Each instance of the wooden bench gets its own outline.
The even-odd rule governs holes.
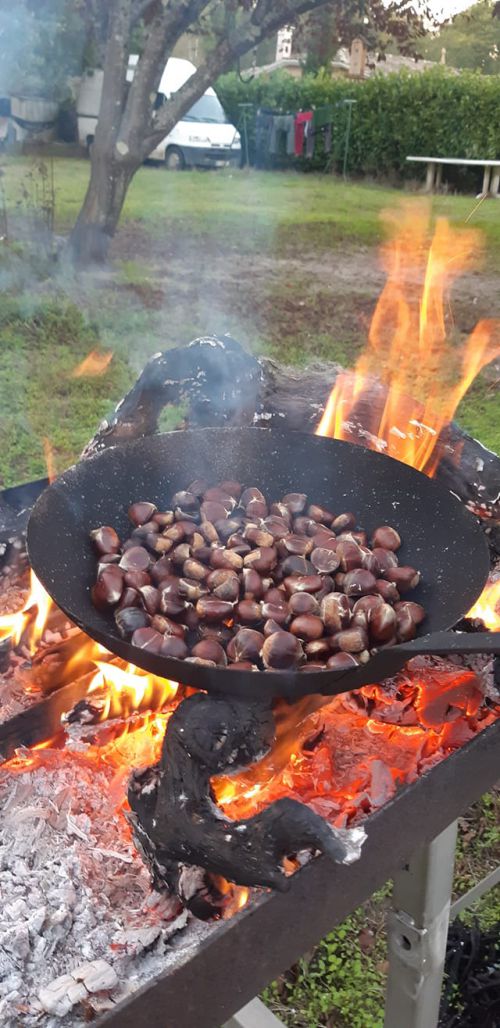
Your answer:
[[[420,156],[407,156],[406,160],[410,162],[427,163],[426,192],[432,192],[441,185],[443,165],[449,165],[473,167],[480,167],[484,168],[482,193],[478,195],[492,195],[496,197],[500,197],[500,160],[485,160]]]

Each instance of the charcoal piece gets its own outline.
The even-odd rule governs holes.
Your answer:
[[[270,706],[198,693],[184,700],[175,711],[168,724],[160,760],[156,766],[133,772],[129,787],[130,818],[136,841],[151,870],[155,888],[173,890],[198,917],[213,917],[218,905],[217,881],[210,876],[221,876],[240,885],[263,886],[285,891],[290,884],[282,869],[281,859],[303,849],[320,850],[340,862],[347,858],[347,849],[341,836],[309,808],[297,801],[287,798],[278,800],[256,815],[240,821],[231,821],[216,807],[211,787],[211,777],[247,765],[262,756],[274,740],[274,723]]]

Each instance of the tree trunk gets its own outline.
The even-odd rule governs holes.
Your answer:
[[[140,164],[140,160],[118,161],[107,149],[100,153],[92,155],[92,166],[90,179],[85,198],[76,223],[69,239],[69,248],[73,261],[81,266],[106,260],[110,243],[118,223],[128,187],[132,178]]]

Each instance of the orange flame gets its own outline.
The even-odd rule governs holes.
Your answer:
[[[500,631],[500,577],[497,578],[488,582],[481,595],[469,612],[467,616],[470,618],[477,618],[482,620],[487,628],[492,631]]]
[[[378,302],[371,324],[368,344],[352,372],[344,372],[337,377],[316,434],[364,444],[371,449],[377,449],[430,475],[434,473],[439,458],[435,450],[441,429],[451,421],[457,407],[473,380],[484,366],[500,354],[500,326],[498,322],[481,321],[463,346],[447,323],[449,291],[455,278],[471,265],[478,250],[478,235],[473,230],[453,229],[444,218],[438,221],[431,244],[427,246],[428,216],[423,218],[421,208],[407,207],[396,236],[383,252],[387,281]]]
[[[49,483],[53,482],[57,476],[55,467],[54,452],[49,439],[46,436],[42,437],[44,455]]]
[[[29,594],[21,610],[13,613],[0,616],[0,640],[10,637],[15,645],[18,645],[27,627],[31,624],[29,643],[30,654],[33,654],[42,638],[46,623],[53,604],[51,599],[37,578],[35,573],[31,570],[30,587]]]
[[[109,351],[102,353],[96,350],[92,350],[82,362],[75,368],[71,374],[72,378],[89,377],[96,377],[104,373],[109,366],[113,357],[113,352]]]
[[[96,693],[102,694],[104,699],[101,720],[119,717],[128,717],[134,712],[144,710],[158,710],[175,698],[178,688],[177,683],[156,677],[130,664],[123,668],[113,663],[96,660],[97,671],[91,681],[88,692],[89,696]]]

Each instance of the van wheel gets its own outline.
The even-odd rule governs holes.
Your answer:
[[[182,171],[185,167],[185,161],[183,153],[181,149],[174,146],[170,146],[165,153],[165,166],[168,170],[175,171]]]

